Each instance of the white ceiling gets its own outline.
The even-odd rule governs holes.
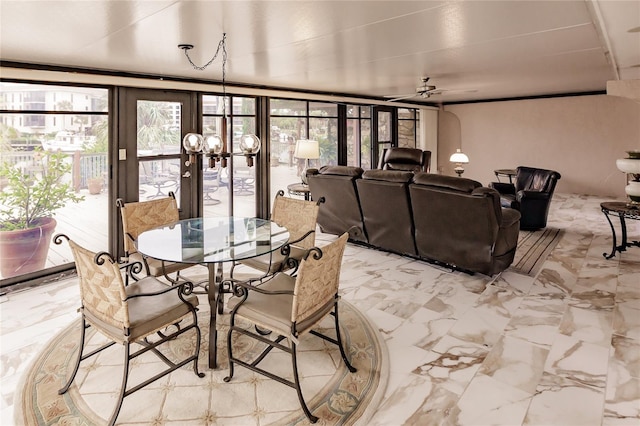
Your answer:
[[[377,97],[414,93],[422,76],[429,76],[431,84],[451,91],[427,99],[415,98],[409,100],[433,103],[605,91],[607,80],[640,79],[640,0],[491,1],[188,1],[117,1],[113,0],[73,1],[22,1],[0,0],[0,58],[5,61],[56,65],[174,77],[221,80],[221,59],[204,71],[193,70],[177,45],[183,43],[193,44],[192,57],[199,66],[211,59],[222,36],[226,31],[228,56],[227,81],[251,85]]]

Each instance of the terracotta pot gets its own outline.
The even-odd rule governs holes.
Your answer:
[[[39,227],[9,231],[0,231],[0,273],[2,278],[8,278],[44,269],[52,236],[57,224],[56,220],[52,218],[43,218],[38,220]]]
[[[87,184],[89,192],[89,193],[93,195],[100,194],[102,190],[102,179],[97,178],[99,179],[92,179],[88,180]]]

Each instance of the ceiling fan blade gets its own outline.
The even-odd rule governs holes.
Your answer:
[[[392,98],[387,100],[389,102],[397,101],[414,97],[419,95],[416,93],[412,94],[402,95],[388,95],[383,97],[388,98]]]
[[[445,89],[447,88],[439,89],[439,88],[429,92],[432,95],[436,95],[452,93],[468,93],[477,92],[477,89]]]

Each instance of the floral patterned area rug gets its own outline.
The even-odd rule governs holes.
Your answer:
[[[218,370],[207,369],[208,303],[200,303],[199,322],[202,333],[202,342],[198,365],[205,378],[199,378],[194,374],[192,362],[125,398],[116,424],[157,425],[204,425],[223,424],[252,425],[309,424],[300,407],[295,390],[237,365],[232,381],[222,382],[228,371],[226,340],[228,315],[221,315],[218,324]],[[340,306],[341,330],[352,362],[359,371],[349,374],[336,346],[310,334],[301,337],[298,359],[303,393],[312,413],[320,418],[319,424],[328,425],[366,424],[383,397],[388,377],[388,358],[385,344],[378,331],[353,305],[341,299]],[[121,345],[115,345],[97,355],[82,362],[74,383],[67,393],[61,396],[56,392],[63,386],[75,363],[80,334],[80,321],[77,320],[51,340],[25,373],[16,393],[15,417],[17,424],[40,425],[104,425],[110,417],[121,385],[124,350]],[[129,387],[155,374],[162,365],[158,357],[149,352],[132,361]],[[260,365],[287,377],[292,378],[290,355],[273,350]],[[186,349],[195,345],[195,333],[188,332],[169,344],[164,355],[181,357]],[[260,352],[262,344],[251,339],[234,337],[235,353],[251,356]],[[91,330],[88,339],[90,346],[98,346],[105,338]],[[332,316],[320,323],[321,330],[332,336]]]

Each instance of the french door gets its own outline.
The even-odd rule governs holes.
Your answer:
[[[197,95],[185,92],[126,88],[118,88],[118,106],[116,130],[117,134],[117,181],[114,198],[122,198],[125,202],[144,201],[175,194],[180,210],[180,218],[198,217],[200,209],[199,191],[201,176],[200,163],[191,164],[187,155],[182,147],[182,138],[187,133],[197,131],[198,105]],[[119,213],[114,209],[118,240],[118,247],[122,247],[121,240],[122,236]]]

